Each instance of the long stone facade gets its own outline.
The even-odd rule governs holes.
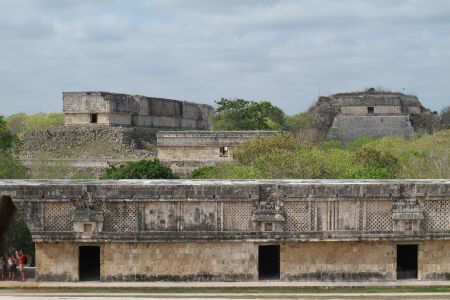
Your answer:
[[[213,113],[213,107],[209,105],[199,104],[191,102],[168,99],[104,92],[95,91],[91,92],[63,92],[63,110],[65,118],[65,125],[95,125],[118,126],[147,127],[162,129],[184,129],[207,130],[211,130],[211,120]]]
[[[182,176],[189,174],[193,169],[205,166],[209,166],[219,162],[232,161],[231,151],[242,143],[248,142],[256,138],[268,138],[282,133],[279,131],[160,131],[156,133],[157,143],[157,155],[160,160],[172,168],[171,169]]]
[[[450,280],[450,180],[263,180],[241,181],[151,180],[88,181],[58,180],[54,181],[4,180],[0,182],[1,203],[11,202],[26,222],[36,244],[36,280],[67,281],[87,280],[89,274],[102,281],[211,280],[250,280],[267,279],[290,280],[393,280],[405,278]],[[95,268],[85,272],[86,261]]]

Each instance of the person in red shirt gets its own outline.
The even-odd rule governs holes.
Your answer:
[[[25,281],[25,272],[24,268],[27,260],[25,255],[23,251],[21,249],[19,252],[19,256],[18,260],[19,270],[21,278],[21,281]]]

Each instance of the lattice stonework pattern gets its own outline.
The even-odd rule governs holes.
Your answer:
[[[431,200],[425,201],[423,206],[424,212],[424,218],[425,216],[424,224],[425,230],[445,231],[450,229],[450,201],[445,199],[441,200]]]
[[[358,229],[360,230],[364,230],[365,228],[365,205],[364,201],[362,201],[360,202],[359,213],[359,220]]]
[[[310,208],[309,202],[303,201],[287,201],[284,203],[285,217],[286,217],[285,228],[286,231],[310,231]]]
[[[43,211],[44,211],[44,230],[47,231],[57,231],[55,232],[71,231],[73,230],[72,219],[72,213],[74,208],[71,203],[57,202],[52,203],[45,203]]]
[[[391,201],[366,201],[366,231],[392,231],[392,211],[393,209]]]
[[[223,204],[223,231],[252,231],[253,227],[252,219],[253,207],[253,202],[228,202]]]
[[[102,208],[104,212],[104,218],[103,231],[108,232],[131,232],[138,231],[138,203],[122,202],[104,202]]]

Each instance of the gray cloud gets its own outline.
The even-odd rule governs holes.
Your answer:
[[[0,2],[0,113],[9,114],[18,112],[61,111],[61,91],[66,90],[103,90],[191,100],[210,103],[222,97],[242,97],[254,100],[268,99],[291,114],[304,110],[315,101],[318,95],[378,86],[417,94],[425,105],[437,111],[450,103],[447,89],[450,70],[450,1],[442,0],[420,1],[416,0],[376,1],[343,0],[289,1],[245,1],[155,0],[151,1],[99,0],[95,1],[43,0],[9,1]]]

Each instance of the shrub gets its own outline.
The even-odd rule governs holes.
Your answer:
[[[232,150],[231,153],[232,157],[239,163],[243,165],[249,165],[260,156],[269,152],[276,149],[285,150],[293,152],[303,147],[291,134],[283,133],[285,134],[278,135],[268,138],[264,138],[258,137],[246,143],[241,144],[238,148]]]
[[[351,151],[356,151],[362,147],[362,146],[374,141],[376,140],[373,137],[369,136],[360,136],[354,140],[348,143],[347,142],[346,148],[350,150]]]
[[[27,170],[21,163],[21,162],[8,153],[4,153],[0,152],[0,178],[3,179],[23,179],[28,177]]]
[[[64,126],[64,113],[40,113],[29,115],[23,113],[19,113],[7,117],[6,122],[7,120],[8,127],[11,132],[16,135],[21,136],[24,132],[32,130],[46,130],[60,127]]]
[[[224,162],[218,164],[214,166],[209,166],[200,168],[193,170],[189,178],[194,179],[251,179],[260,178],[260,175],[256,173],[254,169],[250,167],[245,167],[241,166],[234,162]]]

